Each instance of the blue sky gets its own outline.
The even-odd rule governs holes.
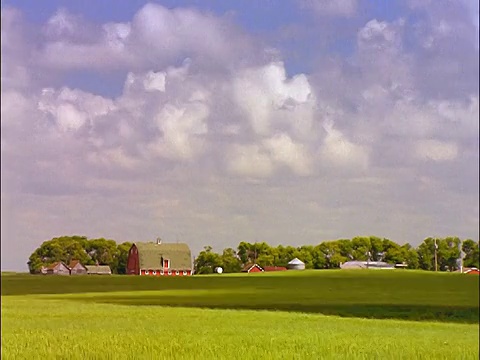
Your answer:
[[[103,1],[3,1],[2,5],[2,176],[2,269],[25,269],[28,256],[43,240],[71,233],[120,241],[147,240],[160,236],[166,241],[184,240],[197,252],[206,244],[220,250],[244,240],[299,245],[359,235],[376,235],[415,245],[428,236],[456,236],[478,239],[479,218],[478,187],[478,88],[478,5],[471,1],[431,0],[379,1],[346,0],[246,1]]]

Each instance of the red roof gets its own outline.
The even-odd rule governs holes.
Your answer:
[[[270,266],[265,266],[264,269],[264,271],[268,272],[271,271],[286,271],[287,269],[286,267]]]
[[[474,268],[470,268],[472,269],[469,269],[463,272],[466,274],[469,274],[480,275],[480,273],[479,269]]]
[[[242,270],[242,272],[249,272],[253,269],[251,268],[257,267],[260,271],[264,271],[262,267],[261,267],[257,264],[247,264],[247,266],[246,264]]]

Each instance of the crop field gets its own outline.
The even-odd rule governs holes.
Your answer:
[[[387,359],[478,359],[479,349],[479,277],[471,275],[406,271],[337,271],[333,270],[275,273],[199,276],[179,278],[155,278],[128,276],[70,277],[15,275],[2,276],[2,357],[6,359]]]

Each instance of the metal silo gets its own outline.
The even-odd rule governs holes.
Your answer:
[[[296,258],[292,260],[287,264],[287,268],[290,270],[304,270],[305,268],[305,263],[300,260],[297,258]]]

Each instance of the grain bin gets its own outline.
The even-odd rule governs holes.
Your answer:
[[[300,260],[297,258],[296,258],[292,260],[287,264],[287,269],[292,270],[304,270],[305,268],[305,263]]]

